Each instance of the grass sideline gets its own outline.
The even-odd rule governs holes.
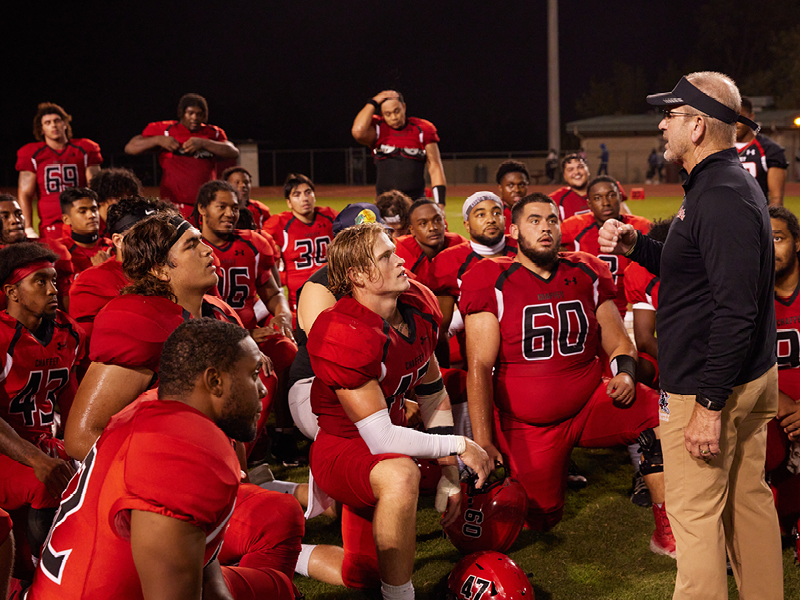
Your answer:
[[[572,456],[591,484],[583,490],[568,493],[563,521],[545,534],[523,531],[508,553],[530,576],[538,600],[667,600],[672,597],[676,569],[674,560],[651,553],[648,546],[653,529],[652,511],[634,506],[629,500],[632,470],[626,449],[596,450],[576,449]],[[418,599],[444,598],[444,581],[461,556],[442,535],[432,498],[422,497],[417,517],[417,547],[413,580]],[[308,600],[365,599],[370,597],[362,593],[320,583],[297,575],[295,583]],[[651,197],[643,201],[628,201],[631,212],[652,219],[666,217],[678,211],[681,197]],[[323,517],[307,521],[305,543],[341,545],[339,522]],[[795,565],[791,549],[783,552],[785,598],[800,598],[800,567]],[[465,234],[460,212],[464,197],[450,197],[446,209],[449,230]],[[319,196],[318,203],[340,210],[351,202],[374,200],[366,197],[344,199]],[[307,481],[307,470],[277,468],[276,477],[296,481]],[[284,200],[265,201],[274,215],[287,209]],[[800,214],[800,197],[787,197],[784,204],[796,214]],[[733,578],[729,578],[730,598],[738,598]]]

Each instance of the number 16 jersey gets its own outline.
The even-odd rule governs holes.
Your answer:
[[[500,325],[501,341],[494,372],[494,402],[499,410],[517,420],[533,424],[547,424],[561,421],[577,414],[589,399],[599,384],[602,370],[598,356],[600,338],[596,315],[597,308],[606,301],[615,299],[616,291],[612,276],[606,263],[595,257],[582,252],[559,253],[559,261],[548,279],[544,279],[509,257],[482,260],[466,273],[462,282],[460,308],[465,315],[486,312],[494,314]]]

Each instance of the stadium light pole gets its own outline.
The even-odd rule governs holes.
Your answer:
[[[555,149],[560,156],[560,105],[559,72],[558,31],[558,0],[548,0],[548,140],[549,148]]]

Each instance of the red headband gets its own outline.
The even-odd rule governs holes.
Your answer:
[[[6,285],[13,285],[20,282],[29,275],[43,269],[54,267],[53,262],[43,259],[25,265],[14,270],[4,283]]]

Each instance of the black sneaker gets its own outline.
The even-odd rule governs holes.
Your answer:
[[[294,430],[291,432],[280,432],[276,431],[272,443],[271,451],[276,460],[285,467],[296,467],[302,465],[308,464],[308,458],[302,454],[298,448],[294,434]]]
[[[632,503],[643,508],[649,508],[652,504],[650,492],[644,480],[643,476],[640,472],[636,472],[633,478],[633,481],[630,498]]]
[[[574,462],[570,460],[567,477],[567,484],[570,489],[577,490],[585,488],[588,483],[586,477],[579,473],[577,467]]]

